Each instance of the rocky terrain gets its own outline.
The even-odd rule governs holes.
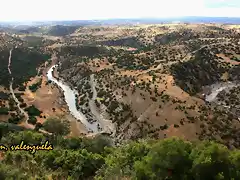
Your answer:
[[[22,102],[28,107],[32,105],[26,98],[30,94],[29,89],[33,93],[35,105],[47,117],[53,114],[43,108],[42,103],[58,102],[60,97],[64,101],[64,97],[56,85],[46,80],[46,73],[52,64],[60,64],[55,73],[55,77],[63,81],[77,91],[75,102],[77,109],[82,112],[90,123],[98,122],[100,131],[109,127],[111,136],[118,141],[148,137],[164,139],[168,137],[177,136],[190,140],[212,139],[232,147],[240,147],[239,120],[239,86],[240,40],[239,28],[226,25],[208,24],[163,24],[159,25],[141,25],[64,27],[55,26],[40,34],[38,29],[31,29],[27,32],[23,31],[12,33],[8,31],[4,36],[15,38],[14,40],[5,41],[9,47],[3,47],[1,61],[6,64],[8,56],[8,51],[12,41],[19,42],[12,59],[24,67],[31,67],[31,71],[27,73],[17,65],[12,69],[23,74],[24,80],[16,78],[15,91],[20,91],[24,94]],[[6,111],[10,102],[8,87],[4,80],[8,78],[6,66],[2,66],[0,84],[6,87],[1,92],[1,111],[5,119],[10,118]],[[236,86],[229,88],[217,88],[215,84],[233,82]],[[65,115],[70,112],[60,110],[63,105],[66,110],[66,104],[62,103],[54,111],[60,111]],[[29,84],[24,83],[32,78],[32,82],[38,76],[42,79],[41,83],[37,81]],[[88,133],[82,124],[81,128],[73,130],[79,133]],[[38,96],[46,95],[46,101],[39,103]],[[31,61],[26,61],[17,58],[19,53]],[[53,92],[57,93],[55,99],[48,98]],[[56,54],[57,59],[51,60],[49,55]],[[215,98],[211,101],[205,100],[210,95]],[[33,53],[40,52],[41,56]],[[81,124],[81,120],[74,119]],[[216,97],[210,93],[215,93]]]
[[[165,138],[171,136],[180,136],[190,140],[203,139],[214,139],[228,144],[231,146],[239,146],[239,135],[238,133],[239,123],[237,114],[232,111],[225,110],[223,104],[205,102],[204,95],[204,88],[219,82],[233,81],[238,83],[238,75],[237,71],[239,59],[239,33],[235,30],[222,26],[196,25],[183,26],[179,25],[171,26],[165,25],[156,26],[134,27],[129,28],[125,27],[118,28],[114,27],[90,28],[90,36],[84,35],[88,40],[88,44],[100,42],[102,46],[96,46],[100,50],[103,46],[109,49],[103,53],[87,55],[70,53],[61,54],[62,58],[59,73],[63,79],[71,84],[79,93],[77,106],[88,115],[91,122],[93,117],[89,103],[93,95],[90,77],[94,75],[96,82],[97,97],[94,101],[99,113],[116,124],[118,139],[132,139],[149,136],[159,138]],[[75,32],[72,39],[82,39],[84,34],[88,33],[87,28]],[[129,35],[126,39],[125,31],[133,37],[130,42]],[[133,42],[142,44],[136,47]],[[83,44],[77,44],[84,47],[84,40]],[[114,37],[112,32],[116,32]]]

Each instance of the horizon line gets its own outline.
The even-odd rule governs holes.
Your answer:
[[[235,18],[240,19],[240,17],[235,16],[237,17],[218,16],[206,16],[202,15],[204,16],[180,16],[162,17],[136,17],[114,18],[103,18],[83,19],[59,19],[53,20],[55,19],[49,20],[15,20],[1,21],[0,19],[0,23],[20,22],[53,22],[70,21],[98,21],[115,20],[132,20],[149,19],[165,19],[182,18],[226,18],[233,19]]]

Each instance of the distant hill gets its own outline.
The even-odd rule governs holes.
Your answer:
[[[27,34],[35,33],[43,31],[40,29],[42,28],[36,27],[27,27],[29,28],[19,30],[19,32],[21,32]]]
[[[186,17],[181,17],[161,18],[141,18],[117,19],[113,19],[93,20],[68,20],[58,21],[30,22],[0,22],[0,25],[4,26],[8,26],[9,24],[14,25],[29,25],[33,26],[50,25],[58,25],[77,26],[98,25],[106,25],[135,24],[149,24],[170,23],[174,22],[195,23],[211,23],[232,24],[240,24],[240,18],[238,17],[204,17],[192,16],[188,16]]]
[[[148,18],[130,19],[114,19],[99,21],[103,24],[133,24],[137,23],[142,24],[150,24],[169,23],[175,22],[190,23],[213,23],[232,24],[240,24],[240,18],[220,17],[174,17],[170,18]]]
[[[47,32],[48,35],[57,36],[63,36],[68,35],[72,33],[77,29],[80,27],[78,26],[67,26],[58,25],[54,26],[50,27],[50,28]]]

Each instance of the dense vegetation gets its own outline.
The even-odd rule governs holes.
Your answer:
[[[184,41],[192,39],[198,38],[198,35],[194,35],[194,33],[190,30],[183,30],[185,31],[173,32],[167,34],[161,35],[157,35],[155,38],[155,40],[161,44],[166,45],[164,44],[169,44],[176,41]]]
[[[42,53],[38,50],[32,49],[32,50],[24,48],[17,48],[12,51],[11,68],[12,75],[14,78],[14,85],[20,85],[25,82],[29,80],[32,77],[36,76],[37,72],[37,68],[43,63],[51,57],[47,54]],[[9,77],[8,66],[9,50],[2,50],[4,51],[0,51],[1,56],[0,57],[0,64],[1,62],[0,71],[1,72],[0,79],[0,84],[5,86],[8,87],[9,81],[10,75]]]
[[[37,72],[37,67],[38,67],[43,63],[50,58],[50,56],[46,54],[41,53],[35,50],[18,49],[14,49],[12,55],[12,61],[11,68],[12,74],[15,80],[16,85],[17,84],[21,84],[29,80],[29,78],[36,76]]]
[[[201,91],[203,86],[210,85],[216,82],[220,81],[223,74],[224,73],[230,69],[227,63],[222,63],[218,62],[216,56],[212,55],[208,49],[206,48],[202,48],[204,49],[199,50],[192,59],[186,62],[182,62],[174,65],[171,68],[172,73],[176,80],[177,85],[178,85],[184,90],[189,93],[193,95]]]
[[[25,144],[39,144],[49,140],[55,149],[51,151],[38,151],[34,154],[26,151],[9,151],[4,153],[0,168],[0,175],[1,179],[45,179],[50,177],[53,179],[96,179],[100,180],[107,179],[137,179],[141,180],[148,179],[170,179],[174,180],[179,179],[189,180],[208,179],[229,179],[238,180],[240,177],[240,150],[229,150],[223,145],[212,142],[190,143],[177,138],[173,138],[162,140],[142,140],[129,142],[118,147],[113,147],[109,139],[104,136],[98,136],[91,139],[83,138],[64,138],[61,136],[45,136],[36,132],[30,131],[21,131],[19,132],[12,132],[5,134],[1,133],[2,135],[1,143],[8,144],[18,144],[23,140]]]
[[[43,37],[33,36],[29,35],[29,36],[24,37],[24,41],[28,43],[26,44],[30,47],[36,47],[44,45],[43,44]]]
[[[106,48],[102,47],[92,46],[62,46],[60,50],[59,51],[59,55],[65,56],[63,55],[80,56],[86,56],[91,57],[96,56],[100,54],[106,53]]]
[[[3,51],[0,51],[1,56],[0,57],[0,65],[1,63],[0,70],[1,73],[0,78],[0,84],[5,86],[8,87],[10,78],[9,73],[7,68],[8,66],[9,51],[5,50],[1,50]]]
[[[113,40],[105,41],[101,42],[102,45],[113,46],[124,46],[136,48],[140,48],[144,45],[142,43],[138,42],[136,38],[134,37],[127,37],[129,38],[125,38]]]

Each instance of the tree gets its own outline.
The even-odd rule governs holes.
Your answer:
[[[96,171],[104,164],[104,160],[102,156],[98,154],[91,153],[84,149],[75,150],[75,151],[64,149],[58,149],[48,152],[41,152],[37,154],[36,155],[36,161],[40,163],[41,162],[43,166],[50,170],[55,171],[61,169],[62,175],[66,177],[67,176],[69,176],[74,179],[87,179],[94,176]],[[66,179],[68,178],[63,178]]]
[[[10,118],[9,117],[8,122],[13,124],[17,124],[21,121],[22,117],[16,116]]]
[[[45,136],[43,134],[32,131],[21,131],[19,132],[9,133],[3,137],[1,141],[3,143],[10,144],[20,144],[21,141],[24,141],[25,144],[38,144],[46,140]]]
[[[15,168],[10,167],[12,166],[6,165],[1,163],[0,168],[0,178],[1,180],[16,179],[27,180],[29,179],[27,175],[23,172],[22,173],[19,169]]]
[[[37,109],[34,105],[31,106],[25,109],[28,113],[30,117],[31,116],[40,116],[40,115],[42,112]]]
[[[191,161],[189,157],[191,150],[192,145],[191,144],[180,139],[175,138],[171,138],[169,139],[163,140],[155,144],[150,151],[144,158],[142,161],[136,161],[134,165],[136,173],[135,175],[137,179],[185,179],[188,175],[188,171],[191,167]]]
[[[38,144],[47,140],[55,147],[52,151],[38,151],[34,154],[24,151],[7,151],[1,156],[0,173],[0,179],[70,179],[74,180],[83,179],[125,179],[148,180],[154,179],[163,180],[240,180],[240,150],[235,150],[231,151],[224,146],[214,142],[192,143],[177,138],[173,138],[162,140],[140,140],[127,142],[119,146],[111,146],[106,148],[105,145],[109,146],[107,139],[103,136],[88,138],[66,138],[62,136],[44,135],[35,131],[12,132],[4,135],[1,140],[1,144],[19,144],[22,140],[27,144]]]
[[[0,107],[0,115],[8,115],[9,114],[8,110],[9,112],[9,109],[5,107]]]
[[[58,118],[48,118],[46,122],[44,122],[43,127],[45,130],[56,135],[66,135],[70,133],[70,125],[69,121]]]
[[[192,151],[190,157],[191,158],[193,163],[192,168],[192,172],[195,179],[206,179],[219,178],[219,176],[223,176],[225,180],[226,179],[231,179],[231,175],[230,170],[231,164],[229,156],[230,155],[228,150],[225,146],[212,142],[203,142],[196,146]]]
[[[128,177],[132,176],[133,172],[133,168],[135,161],[141,161],[144,156],[148,153],[151,146],[150,143],[149,143],[145,141],[145,142],[138,143],[140,142],[130,142],[118,148],[115,148],[107,149],[107,156],[105,159],[105,166],[101,167],[103,168],[99,170],[97,177],[101,179],[101,178],[106,179],[117,179],[117,177],[121,178],[122,177]]]
[[[41,123],[37,122],[35,126],[35,130],[37,131],[41,128],[42,128],[43,125]]]
[[[28,122],[31,124],[35,125],[37,121],[36,117],[32,116],[30,116]]]
[[[232,164],[231,171],[232,175],[234,175],[236,179],[240,179],[240,151],[238,150],[234,150],[236,151],[230,152],[230,160]]]

